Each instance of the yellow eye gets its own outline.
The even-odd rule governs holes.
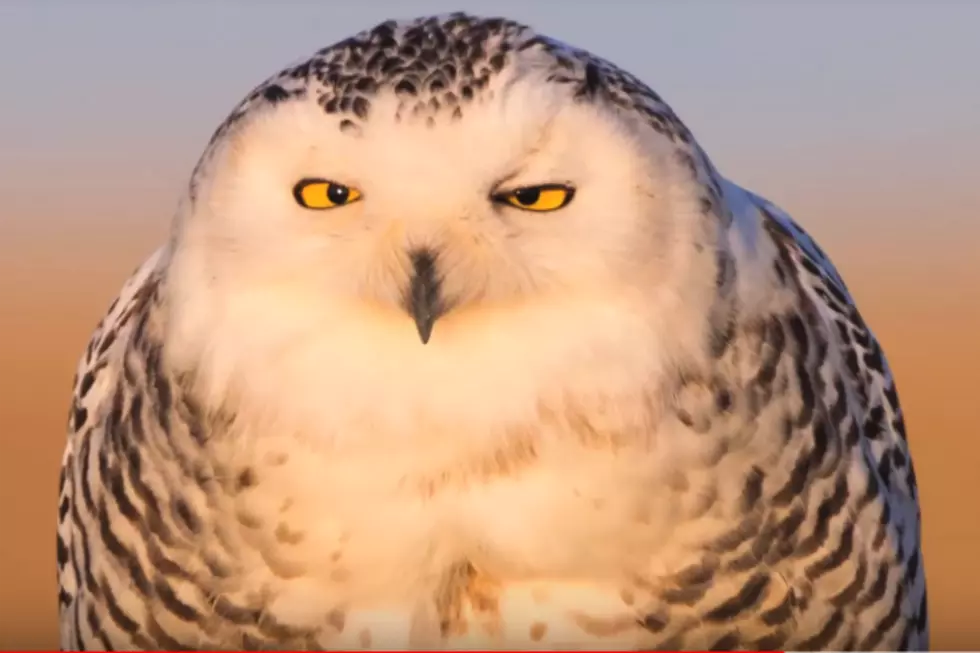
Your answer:
[[[502,201],[521,209],[539,212],[553,211],[562,208],[570,202],[574,195],[574,189],[563,185],[550,184],[525,187],[501,194],[495,197],[498,201]]]
[[[337,183],[322,179],[302,179],[293,189],[294,198],[301,206],[311,209],[328,209],[350,204],[358,200],[361,195],[357,190]]]

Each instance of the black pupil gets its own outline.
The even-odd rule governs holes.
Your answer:
[[[345,204],[349,196],[349,190],[347,187],[337,184],[330,184],[327,192],[328,198],[333,204]]]
[[[518,202],[523,205],[532,205],[538,201],[541,191],[537,188],[523,188],[515,191],[514,195]]]

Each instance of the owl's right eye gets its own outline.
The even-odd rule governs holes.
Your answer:
[[[357,190],[341,184],[327,180],[307,178],[300,181],[293,187],[293,195],[298,204],[306,208],[317,210],[333,208],[350,204],[356,201],[361,197],[361,193]]]

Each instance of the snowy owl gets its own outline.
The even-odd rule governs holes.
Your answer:
[[[457,14],[379,24],[283,70],[250,93],[216,131],[191,176],[168,239],[127,281],[92,337],[78,368],[61,477],[57,548],[62,646],[69,649],[464,649],[921,649],[929,644],[917,490],[894,381],[882,351],[833,265],[803,229],[773,204],[723,178],[670,107],[640,80],[609,62],[512,21]]]

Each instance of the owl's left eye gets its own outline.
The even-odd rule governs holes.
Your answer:
[[[558,184],[548,184],[544,185],[522,187],[508,192],[499,193],[493,196],[494,201],[505,203],[520,209],[538,212],[547,212],[559,209],[567,205],[572,199],[574,195],[574,188]]]
[[[301,206],[311,209],[328,209],[350,204],[358,200],[361,196],[360,192],[350,187],[324,179],[308,179],[300,180],[293,188],[293,196]]]

